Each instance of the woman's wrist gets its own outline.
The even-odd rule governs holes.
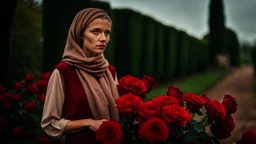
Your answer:
[[[86,128],[91,127],[93,120],[94,119],[85,119],[85,122],[84,123]]]

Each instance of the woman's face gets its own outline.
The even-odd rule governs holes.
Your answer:
[[[90,23],[85,30],[82,36],[83,44],[82,48],[88,58],[89,57],[95,56],[100,53],[103,53],[110,39],[111,25],[111,23],[106,19],[101,18],[97,18]]]

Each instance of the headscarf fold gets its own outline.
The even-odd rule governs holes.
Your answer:
[[[88,8],[80,11],[74,18],[72,23],[70,27],[64,52],[62,61],[63,61],[70,65],[74,67],[77,75],[83,87],[86,97],[87,97],[89,106],[95,120],[103,119],[114,120],[119,120],[119,115],[117,110],[115,107],[115,99],[119,97],[118,90],[117,92],[116,84],[109,70],[108,69],[109,63],[104,57],[103,53],[98,55],[94,57],[87,57],[84,52],[80,43],[80,39],[86,27],[95,19],[99,16],[104,15],[111,23],[111,20],[106,12],[100,9],[94,8]]]

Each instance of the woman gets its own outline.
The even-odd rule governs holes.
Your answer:
[[[118,110],[115,107],[115,99],[119,97],[116,85],[116,76],[114,68],[110,66],[108,62],[104,57],[103,53],[109,41],[112,23],[110,18],[106,12],[100,9],[92,8],[88,8],[77,13],[70,27],[64,52],[62,62],[56,66],[56,68],[53,72],[48,85],[41,123],[41,127],[45,133],[54,139],[59,143],[63,140],[67,143],[96,143],[95,138],[95,133],[104,120],[119,120]]]

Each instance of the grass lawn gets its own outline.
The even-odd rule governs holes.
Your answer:
[[[201,94],[210,87],[214,85],[218,80],[225,76],[226,73],[224,71],[220,70],[218,71],[209,71],[208,73],[192,76],[182,81],[175,83],[177,84],[161,84],[156,87],[152,90],[150,94],[147,95],[147,99],[149,100],[153,98],[154,97],[166,94],[166,93],[168,86],[169,85],[174,85],[179,88],[185,93],[189,92],[189,91],[194,93],[197,94]]]

